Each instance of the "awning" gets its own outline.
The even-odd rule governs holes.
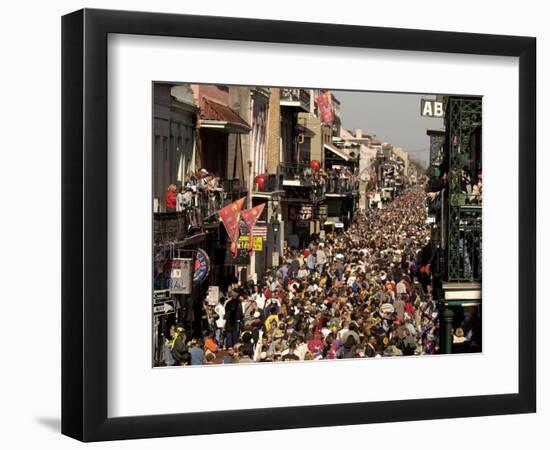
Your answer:
[[[245,134],[250,132],[251,128],[247,122],[234,110],[228,106],[205,98],[203,99],[200,111],[200,118],[199,123],[201,128],[218,129],[216,130],[232,133],[238,133]]]
[[[342,159],[346,160],[344,161],[349,161],[350,158],[348,154],[344,151],[330,144],[326,143],[324,145],[325,150],[328,150],[335,154]]]

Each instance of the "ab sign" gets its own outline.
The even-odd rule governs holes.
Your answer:
[[[444,116],[443,102],[441,101],[433,100],[421,99],[421,115],[424,116],[430,117],[443,118]]]

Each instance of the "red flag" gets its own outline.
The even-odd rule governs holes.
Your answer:
[[[253,228],[257,220],[261,215],[264,209],[266,204],[264,203],[246,210],[241,211],[240,215],[247,227],[249,231],[249,249],[251,253],[253,250]]]
[[[326,91],[317,98],[317,102],[323,125],[324,124],[332,125],[334,120],[334,111],[332,103],[332,95],[330,91]]]
[[[245,197],[244,197],[228,205],[221,209],[218,213],[223,223],[231,242],[231,251],[234,258],[237,254],[238,247],[237,243],[239,236],[239,214],[245,201]]]

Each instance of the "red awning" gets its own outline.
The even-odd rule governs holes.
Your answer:
[[[205,98],[203,100],[200,110],[200,119],[201,127],[218,129],[233,132],[249,133],[250,129],[250,125],[234,110],[228,106]]]

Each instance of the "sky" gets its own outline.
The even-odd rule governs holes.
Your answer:
[[[343,127],[352,131],[357,128],[361,128],[364,134],[374,134],[383,142],[388,142],[409,152],[410,156],[426,167],[429,157],[429,137],[426,133],[427,128],[442,128],[444,124],[442,119],[420,116],[420,101],[422,97],[433,97],[428,95],[412,94],[403,94],[351,91],[332,91],[334,95],[341,103],[341,119]]]

